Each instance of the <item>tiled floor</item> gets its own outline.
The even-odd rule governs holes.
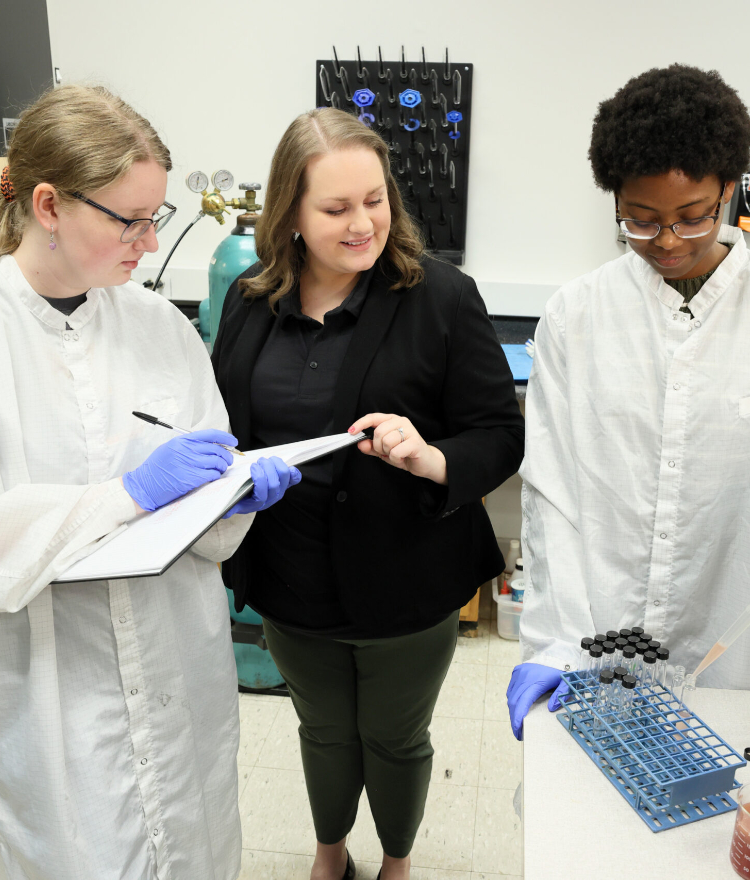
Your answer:
[[[438,701],[431,730],[435,753],[432,781],[423,822],[412,852],[411,880],[518,880],[523,876],[522,839],[519,798],[513,799],[522,777],[522,745],[512,737],[504,695],[512,668],[518,661],[518,643],[499,639],[493,620],[482,619],[476,639],[460,638],[452,665]],[[288,697],[240,695],[242,735],[239,757],[240,801],[243,835],[243,869],[239,880],[308,880],[315,840],[300,761],[296,717]],[[375,880],[382,854],[365,794],[348,845],[357,864],[359,880]],[[490,615],[488,602],[483,596],[482,614]]]

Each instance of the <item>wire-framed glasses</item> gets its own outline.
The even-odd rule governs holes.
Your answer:
[[[706,236],[711,232],[718,219],[726,184],[723,184],[715,211],[712,215],[686,220],[679,221],[673,224],[665,225],[628,218],[619,218],[619,207],[616,200],[617,221],[624,235],[629,238],[644,240],[654,239],[659,235],[662,229],[669,229],[678,237],[684,239],[691,239]]]
[[[155,232],[159,232],[171,219],[176,211],[176,207],[165,201],[157,213],[151,218],[145,218],[128,220],[115,212],[83,196],[80,192],[75,192],[73,197],[90,205],[125,224],[120,239],[123,243],[129,243],[135,241],[147,232],[153,224]]]

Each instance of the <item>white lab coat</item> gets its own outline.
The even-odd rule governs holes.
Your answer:
[[[73,561],[89,553],[99,538],[135,516],[135,506],[116,478],[139,464],[170,435],[131,416],[133,410],[146,411],[183,427],[226,429],[228,421],[204,345],[192,326],[171,303],[131,282],[118,288],[92,289],[83,305],[67,318],[30,289],[12,256],[0,257],[0,720],[0,873],[17,880],[234,880],[239,871],[241,847],[236,765],[239,730],[236,675],[226,594],[215,562],[230,556],[248,529],[252,516],[236,516],[217,525],[162,577],[46,586]]]
[[[526,450],[522,466],[523,550],[527,581],[521,624],[522,659],[559,668],[577,668],[581,637],[639,624],[671,650],[670,664],[681,664],[691,673],[708,650],[750,602],[750,260],[740,230],[722,226],[719,239],[733,248],[690,304],[694,319],[679,311],[684,299],[633,251],[564,286],[550,298],[537,330],[535,355],[526,404]],[[750,688],[750,631],[700,677],[699,685],[707,687]]]

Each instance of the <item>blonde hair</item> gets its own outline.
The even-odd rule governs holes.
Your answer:
[[[54,186],[63,204],[73,203],[72,193],[90,194],[112,184],[129,171],[134,163],[153,159],[168,172],[172,166],[170,153],[149,122],[122,100],[102,87],[67,85],[47,91],[23,113],[11,139],[8,156],[9,175],[14,191],[13,202],[0,198],[0,255],[11,253],[20,245],[26,223],[31,213],[32,196],[36,185],[44,182]]]
[[[411,288],[423,279],[424,272],[419,261],[424,249],[422,238],[414,222],[406,210],[390,165],[388,146],[380,136],[349,113],[331,107],[306,112],[295,119],[283,135],[273,157],[265,200],[266,206],[256,226],[257,251],[263,270],[256,277],[245,279],[239,285],[245,296],[268,295],[271,306],[297,284],[305,265],[306,249],[302,239],[292,239],[299,203],[306,190],[306,169],[311,159],[334,150],[364,148],[373,150],[379,158],[383,171],[391,213],[391,224],[387,242],[379,260],[384,271],[393,282],[391,289]]]

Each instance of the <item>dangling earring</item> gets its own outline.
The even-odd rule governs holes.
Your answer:
[[[54,230],[52,225],[50,225],[50,241],[49,246],[50,250],[52,250],[56,249],[57,245],[54,240],[53,234]]]

